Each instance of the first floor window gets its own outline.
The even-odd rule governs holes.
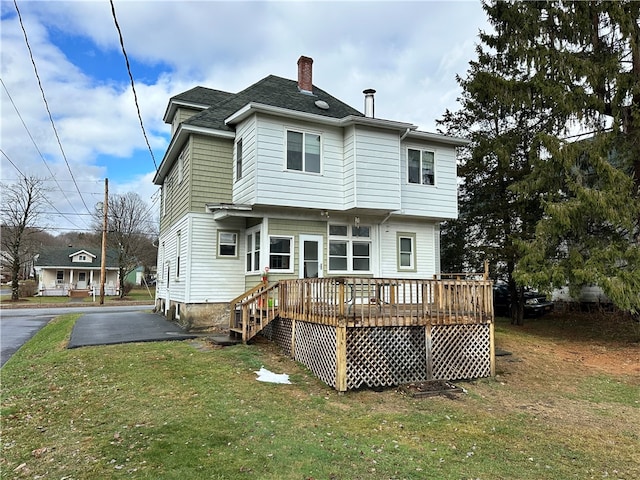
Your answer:
[[[177,244],[176,251],[177,249],[176,268],[176,278],[180,277],[180,273],[181,261],[180,263],[181,255],[181,232],[177,232]]]
[[[287,152],[286,165],[287,170],[293,170],[314,173],[320,173],[321,169],[321,139],[320,135],[305,132],[287,131]]]
[[[414,149],[408,149],[407,159],[408,163],[408,182],[410,183],[428,185],[435,185],[435,165],[434,152]]]
[[[238,233],[234,232],[222,231],[218,231],[218,257],[237,257],[237,245]]]
[[[371,226],[349,225],[329,225],[329,271],[340,272],[369,272],[371,269]]]
[[[415,257],[415,234],[398,233],[397,238],[398,264],[398,270],[416,270]]]
[[[282,270],[287,271],[292,271],[293,239],[292,237],[269,236],[269,269],[272,271]]]
[[[259,230],[253,230],[255,231],[248,232],[246,236],[246,272],[248,273],[255,272],[260,270],[260,245],[261,241],[260,239],[261,235]]]

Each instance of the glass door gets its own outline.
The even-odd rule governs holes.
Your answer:
[[[300,249],[299,256],[299,278],[319,278],[323,277],[323,264],[322,260],[323,256],[323,237],[320,235],[299,235],[299,245]]]

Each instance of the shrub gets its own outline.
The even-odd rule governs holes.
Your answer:
[[[25,280],[20,283],[18,291],[19,297],[22,298],[33,297],[37,292],[37,282],[33,280]]]
[[[122,288],[122,296],[127,296],[135,286],[133,283],[129,282],[124,282],[121,288]]]

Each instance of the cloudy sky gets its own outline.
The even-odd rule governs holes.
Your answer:
[[[127,68],[109,0],[55,1],[15,0],[1,1],[1,174],[2,183],[14,183],[21,175],[42,177],[49,193],[48,223],[51,233],[89,229],[89,211],[104,198],[104,178],[109,178],[109,193],[137,192],[152,207],[159,199],[151,180],[168,144],[170,128],[161,121],[170,97],[198,85],[236,93],[270,74],[297,79],[297,59],[302,55],[313,57],[313,84],[362,111],[364,88],[376,88],[376,117],[418,124],[420,130],[435,131],[435,122],[447,108],[456,110],[459,91],[454,76],[464,75],[473,57],[478,31],[488,29],[480,1],[311,1],[114,1],[115,11],[134,80],[142,121],[153,155],[149,151],[138,117]]]

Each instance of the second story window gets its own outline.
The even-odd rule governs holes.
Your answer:
[[[313,173],[321,173],[321,136],[317,134],[287,130],[287,144],[286,148],[287,152],[286,165],[287,170],[299,171]]]
[[[243,149],[243,146],[242,139],[239,139],[236,145],[236,180],[240,180],[242,177]]]
[[[434,152],[430,151],[413,149],[408,149],[407,159],[408,167],[408,182],[410,183],[428,185],[435,185],[435,163]]]

